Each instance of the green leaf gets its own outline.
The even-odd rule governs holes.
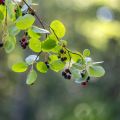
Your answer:
[[[28,35],[32,38],[36,38],[36,39],[40,38],[40,34],[36,33],[32,30],[32,28],[31,28],[29,29],[28,30]]]
[[[46,73],[48,69],[45,63],[43,62],[38,62],[36,66],[37,70],[42,73]]]
[[[46,33],[44,34],[49,34],[50,32],[48,30],[40,28],[36,26],[32,26],[32,30],[36,33],[42,34]]]
[[[35,20],[35,19],[32,15],[28,14],[27,14],[23,16],[20,16],[16,21],[16,25],[19,29],[24,30],[31,27]]]
[[[40,52],[41,50],[41,44],[40,40],[36,39],[33,39],[33,38],[29,40],[29,47],[32,51],[36,52]]]
[[[59,53],[59,51],[63,48],[59,45],[56,46],[50,51],[54,53]]]
[[[70,53],[71,57],[74,62],[77,62],[82,59],[79,55]],[[78,52],[78,54],[79,54],[79,53]]]
[[[8,29],[10,35],[15,36],[21,31],[15,26],[10,26]]]
[[[99,66],[91,66],[88,68],[88,72],[90,76],[95,77],[100,77],[104,75],[105,73],[105,71],[103,67]]]
[[[26,57],[25,62],[29,65],[34,64],[32,63],[39,60],[39,56],[35,55],[28,55],[30,56]]]
[[[74,79],[80,79],[80,71],[74,67],[70,67],[72,68],[70,70]]]
[[[42,42],[42,50],[45,51],[49,51],[53,49],[53,47],[54,49],[57,44],[56,41],[48,38],[48,39]]]
[[[58,61],[54,61],[50,64],[50,68],[54,71],[57,72],[63,69],[65,65],[65,63],[64,63],[60,60],[56,60]]]
[[[12,66],[12,70],[15,72],[25,72],[27,70],[28,66],[25,62],[19,62],[21,63],[17,63]]]
[[[84,57],[89,57],[90,55],[90,50],[89,49],[85,49],[83,52]]]
[[[4,18],[4,16],[2,12],[0,10],[0,23]]]
[[[4,46],[6,53],[9,53],[13,51],[15,47],[16,43],[16,38],[13,36],[7,36],[5,39],[6,41]]]
[[[58,60],[58,56],[56,55],[50,55],[49,57],[49,61],[52,62]]]
[[[21,16],[22,16],[22,12],[20,7],[18,6],[17,6],[15,14],[16,19]]]
[[[77,69],[81,70],[85,69],[86,65],[84,64],[76,63],[75,62],[72,66]]]
[[[15,5],[9,0],[5,0],[6,5],[10,7],[7,7],[7,12],[11,20],[12,19],[14,22],[15,18],[15,11],[14,13]]]
[[[58,20],[54,20],[50,25],[51,29],[52,27],[51,31],[54,33],[55,31],[55,34],[58,36],[56,37],[62,38],[65,34],[66,31],[64,25]]]
[[[36,80],[37,79],[37,75],[36,71],[32,69],[32,71],[31,69],[27,77],[26,84],[30,85],[34,83]]]

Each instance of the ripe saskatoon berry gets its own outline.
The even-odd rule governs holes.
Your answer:
[[[66,74],[63,70],[62,75],[63,76],[67,75]]]
[[[64,69],[66,70],[62,72],[62,76],[66,79],[70,80],[71,78],[71,73],[69,69]]]
[[[27,37],[23,37],[21,41],[20,40],[21,46],[24,50],[25,48],[26,50],[26,48],[28,44],[28,42],[26,38]]]
[[[86,80],[85,82],[82,82],[81,84],[82,86],[86,86],[87,84]]]
[[[4,5],[5,4],[5,0],[0,0],[0,6],[1,4]]]
[[[68,57],[62,57],[61,60],[62,62],[68,59],[66,58]]]
[[[68,79],[70,80],[71,79],[71,75],[68,75],[67,78]]]
[[[61,48],[60,53],[63,54],[64,52],[63,48],[62,50]]]
[[[71,74],[70,70],[69,69],[65,69],[65,72]]]

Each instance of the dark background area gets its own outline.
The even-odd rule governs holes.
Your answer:
[[[68,44],[69,48],[82,52],[86,48],[90,48],[92,58],[96,61],[104,61],[103,66],[105,68],[106,72],[105,76],[101,78],[95,80],[91,80],[88,86],[84,88],[76,84],[72,81],[64,80],[61,75],[61,73],[55,73],[50,71],[46,74],[39,74],[37,81],[33,86],[27,86],[25,83],[26,77],[26,73],[22,74],[18,74],[11,71],[10,67],[14,62],[19,61],[25,58],[29,54],[29,51],[25,51],[20,48],[19,43],[17,48],[10,54],[6,54],[3,49],[0,48],[0,120],[120,120],[120,56],[120,0],[57,0],[35,0],[32,2],[38,3],[38,6],[33,6],[36,10],[37,13],[42,20],[49,24],[53,20],[57,19],[62,21],[66,27],[67,32],[65,38],[63,39],[68,40]],[[18,35],[18,41],[22,38]]]

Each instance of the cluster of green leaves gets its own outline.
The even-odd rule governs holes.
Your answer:
[[[16,44],[16,37],[20,32],[24,33],[23,32],[27,33],[27,39],[29,44],[28,46],[31,51],[35,53],[34,54],[27,56],[24,61],[17,63],[16,63],[12,66],[12,70],[15,72],[28,72],[26,83],[29,85],[33,84],[36,81],[38,72],[43,73],[47,73],[49,69],[53,71],[58,72],[63,70],[67,68],[68,69],[70,70],[72,75],[72,79],[77,83],[81,83],[81,82],[85,81],[88,76],[93,77],[100,77],[104,75],[105,71],[102,66],[97,65],[103,62],[93,62],[93,61],[90,57],[90,50],[86,49],[81,53],[77,51],[73,51],[67,48],[67,41],[63,40],[64,34],[65,36],[66,31],[65,27],[61,21],[57,20],[52,21],[48,30],[44,28],[41,28],[35,25],[36,16],[34,16],[31,12],[31,7],[28,7],[33,3],[27,3],[30,1],[24,2],[23,2],[22,6],[19,6],[19,3],[14,2],[9,0],[5,0],[5,5],[0,5],[0,22],[4,27],[3,31],[4,33],[3,38],[4,48],[7,54],[8,53],[12,52],[15,48]],[[40,57],[41,54],[45,54],[45,59],[43,62]],[[82,71],[86,71],[85,75],[84,77],[80,76]],[[13,23],[9,25],[7,21],[9,20]]]

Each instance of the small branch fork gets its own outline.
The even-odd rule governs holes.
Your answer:
[[[27,6],[34,14],[38,21],[41,25],[44,30],[45,28],[45,27],[42,20],[40,19],[36,13],[29,5],[25,0],[22,1],[27,5]],[[71,51],[67,48],[64,46],[65,50],[68,52],[70,60],[69,65],[70,68],[71,58],[72,58],[70,54],[70,53],[75,54],[81,57],[83,61],[83,56],[77,53]],[[49,26],[49,27],[52,31],[58,41],[60,41],[60,40],[54,30]],[[35,60],[35,63],[37,59],[42,52],[43,51],[39,52]],[[47,25],[46,22],[45,24]]]

